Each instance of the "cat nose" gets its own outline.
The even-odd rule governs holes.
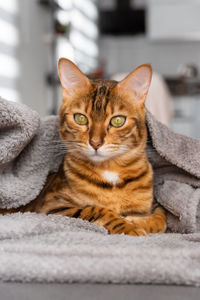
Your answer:
[[[96,151],[103,143],[103,141],[99,139],[92,139],[90,140],[90,144]]]

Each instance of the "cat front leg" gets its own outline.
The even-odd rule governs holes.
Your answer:
[[[151,233],[163,233],[165,232],[167,228],[167,224],[166,213],[164,209],[162,207],[158,206],[151,214],[144,216],[129,216],[125,217],[125,219],[134,224],[140,228],[143,228],[148,234]]]
[[[134,236],[138,236],[147,235],[145,230],[130,222],[124,219],[114,212],[105,208],[96,206],[88,206],[83,208],[73,207],[69,204],[67,207],[67,205],[55,208],[48,211],[47,214],[61,214],[61,215],[70,217],[75,218],[80,218],[84,220],[86,220],[97,225],[105,227],[108,230],[109,234],[120,234],[125,233],[123,234]]]
[[[94,206],[88,206],[82,210],[80,217],[83,219],[96,224],[97,225],[102,226],[106,228],[110,234],[124,234],[134,236],[142,236],[147,235],[145,230],[142,228],[140,228],[136,225],[124,219],[119,215],[111,210],[102,207]]]
[[[45,199],[49,201],[44,201],[42,207],[37,211],[38,213],[55,214],[66,216],[74,218],[80,218],[88,221],[97,225],[105,227],[108,230],[109,234],[124,234],[134,236],[138,236],[147,235],[146,231],[142,228],[133,223],[126,220],[118,214],[106,208],[97,206],[89,206],[83,207],[75,206],[72,200],[68,200],[59,194],[50,193]]]

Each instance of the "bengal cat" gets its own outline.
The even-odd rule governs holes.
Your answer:
[[[151,82],[152,70],[150,65],[141,65],[120,82],[108,80],[90,80],[69,60],[61,58],[58,64],[59,75],[63,90],[63,101],[60,111],[60,137],[67,151],[58,173],[49,176],[46,184],[39,197],[26,206],[18,209],[23,212],[28,211],[49,214],[58,214],[75,218],[80,218],[105,227],[110,234],[145,235],[149,233],[164,233],[166,228],[166,218],[164,210],[160,207],[153,208],[153,176],[152,167],[148,160],[146,152],[147,132],[145,121],[145,108],[144,103]],[[9,210],[12,212],[17,210]]]

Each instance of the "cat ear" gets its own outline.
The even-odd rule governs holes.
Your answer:
[[[150,86],[152,75],[152,69],[150,65],[149,64],[145,64],[138,67],[133,71],[123,80],[117,84],[119,90],[133,94],[134,98],[142,103],[144,103],[147,94]]]
[[[69,94],[73,93],[74,90],[78,88],[84,89],[85,88],[89,87],[90,85],[89,79],[84,75],[74,63],[69,60],[65,58],[60,58],[58,64],[58,68],[59,76],[63,90],[64,93]]]

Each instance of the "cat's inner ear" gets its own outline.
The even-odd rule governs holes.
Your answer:
[[[59,76],[63,90],[64,93],[68,94],[72,94],[76,89],[80,89],[89,88],[90,84],[90,82],[88,78],[84,75],[74,63],[69,60],[65,58],[60,58],[58,64],[58,68]]]
[[[142,103],[144,103],[147,94],[150,86],[152,75],[152,69],[150,65],[149,64],[145,64],[140,66],[133,71],[123,80],[117,84],[118,90],[123,92],[132,93],[134,98]]]

